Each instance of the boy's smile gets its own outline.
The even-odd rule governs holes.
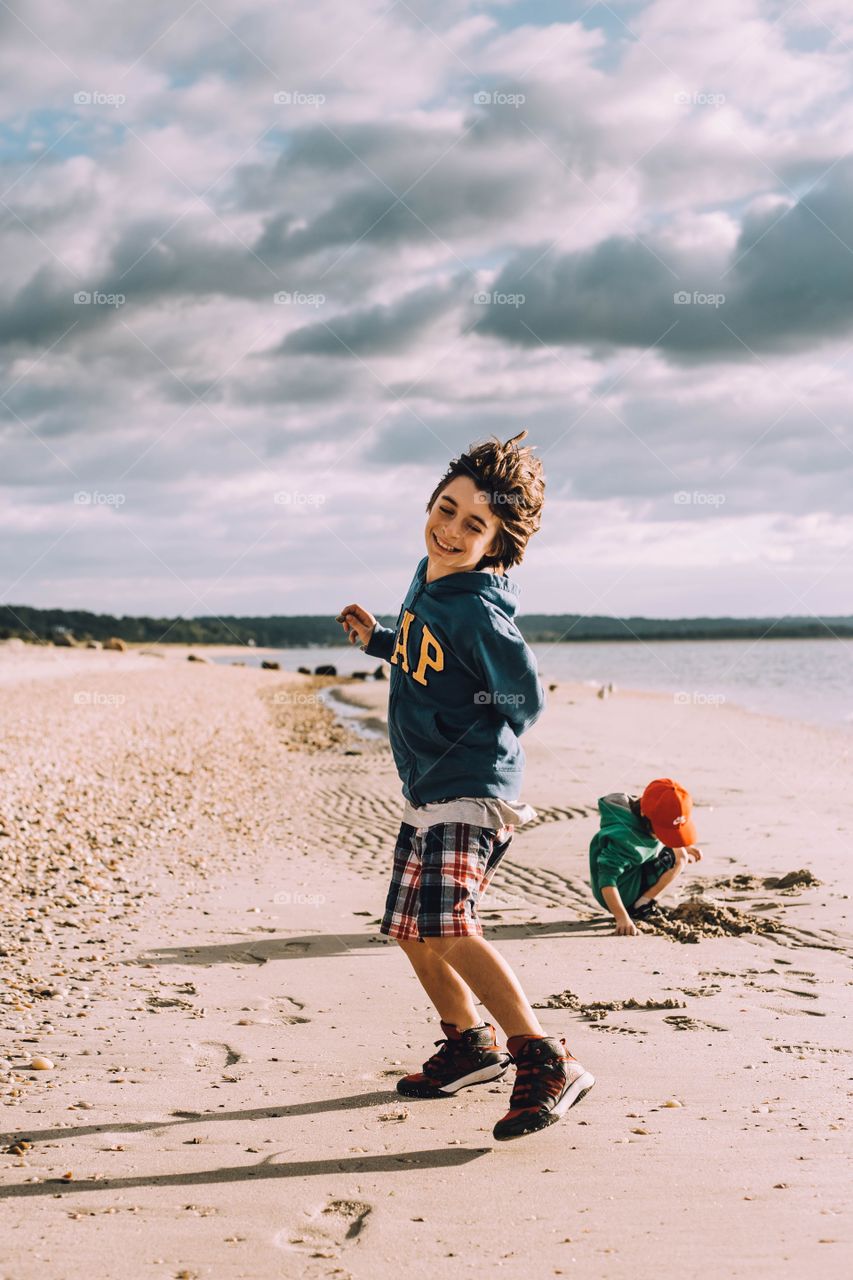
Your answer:
[[[452,573],[474,570],[483,556],[495,554],[496,538],[501,526],[500,521],[491,510],[487,493],[477,487],[469,476],[456,476],[440,493],[429,512],[425,530],[425,538],[428,560],[426,580],[432,581]]]

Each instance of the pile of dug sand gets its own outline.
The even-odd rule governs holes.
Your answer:
[[[806,888],[819,887],[822,883],[809,869],[804,868],[786,873],[780,877],[763,877],[746,873],[737,874],[714,882],[714,887],[720,889],[730,889],[740,891],[747,891],[764,889],[786,892],[793,892]]]
[[[756,915],[700,897],[694,897],[669,910],[662,909],[653,921],[636,921],[639,930],[645,933],[663,934],[683,943],[695,943],[704,938],[749,935],[778,932],[781,928],[780,922],[774,919]]]
[[[800,889],[820,886],[821,882],[809,869],[804,868],[799,870],[790,872],[781,877],[770,877],[763,881],[763,888],[781,891],[792,891]]]

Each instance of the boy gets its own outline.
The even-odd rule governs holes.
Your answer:
[[[390,743],[402,784],[405,803],[381,931],[398,941],[438,1013],[445,1038],[420,1071],[398,1081],[398,1092],[408,1097],[452,1097],[459,1089],[501,1078],[514,1061],[517,1069],[508,1113],[493,1128],[496,1140],[516,1138],[553,1124],[594,1085],[594,1079],[566,1049],[565,1040],[546,1036],[511,967],[484,937],[477,909],[487,884],[510,845],[515,827],[535,817],[535,810],[519,801],[525,757],[518,737],[539,718],[545,700],[534,657],[513,620],[520,592],[504,571],[522,560],[527,542],[540,525],[544,491],[541,462],[517,443],[527,435],[525,430],[504,445],[494,438],[453,460],[427,503],[426,556],[420,561],[393,631],[357,604],[345,606],[338,618],[353,643],[357,637],[366,653],[391,663],[388,721]],[[478,998],[507,1035],[507,1051],[499,1049],[493,1024],[481,1022],[474,1003]]]
[[[638,933],[634,920],[653,919],[658,912],[657,899],[673,882],[688,863],[699,861],[703,855],[695,843],[696,831],[691,818],[692,800],[688,792],[673,779],[663,778],[649,782],[641,797],[616,792],[598,800],[601,824],[590,845],[590,880],[594,897],[614,915],[617,935],[629,937]]]

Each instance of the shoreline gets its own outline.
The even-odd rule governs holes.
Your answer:
[[[280,671],[267,674],[289,674],[303,678],[295,669],[283,665],[282,657],[288,650],[238,645],[204,645],[131,643],[123,654],[115,651],[22,644],[0,641],[0,683],[16,677],[14,662],[20,675],[16,678],[34,678],[49,674],[66,674],[61,664],[76,660],[80,670],[98,670],[97,663],[106,659],[112,670],[124,658],[167,661],[186,661],[191,655],[203,665],[238,665],[250,656],[258,661],[244,663],[249,669],[266,660],[280,661]],[[849,742],[853,736],[853,720],[831,722],[821,719],[805,719],[795,714],[746,705],[736,697],[703,694],[699,691],[671,690],[619,683],[612,697],[634,696],[653,697],[668,701],[684,696],[688,701],[720,711],[729,710],[786,724],[832,732]],[[581,695],[606,683],[603,679],[574,680],[542,676],[547,695],[548,685],[556,683],[561,690],[574,690]],[[353,680],[350,675],[341,673],[328,679],[344,682],[342,688],[359,687],[361,682]],[[363,682],[369,689],[374,683],[372,672],[377,667],[388,666],[377,659],[368,659],[374,666]],[[354,656],[361,651],[356,648],[346,652]],[[322,655],[323,648],[318,646],[316,651]],[[310,666],[324,665],[320,660]]]

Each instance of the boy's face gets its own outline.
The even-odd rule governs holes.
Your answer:
[[[478,488],[469,476],[457,476],[441,491],[428,514],[425,532],[426,547],[429,559],[429,572],[430,580],[453,573],[474,570],[483,556],[494,553],[493,543],[500,529],[500,522],[490,509],[487,494]]]

